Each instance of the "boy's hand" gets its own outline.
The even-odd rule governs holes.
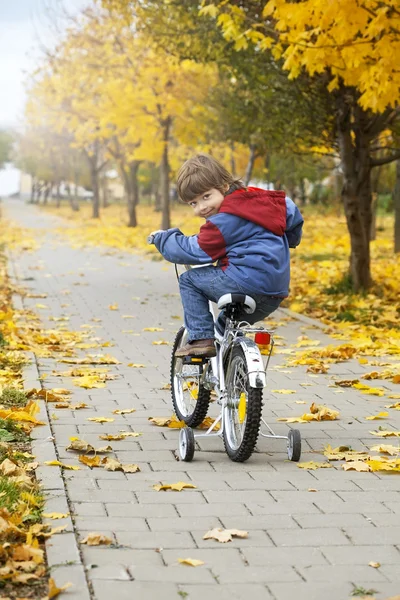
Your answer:
[[[164,231],[166,230],[157,230],[150,233],[147,239],[148,244],[154,244],[154,239],[156,234]]]

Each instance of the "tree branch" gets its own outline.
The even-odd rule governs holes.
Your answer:
[[[400,159],[400,151],[399,151],[389,156],[380,158],[372,159],[370,160],[371,167],[380,166],[387,164],[396,160]]]

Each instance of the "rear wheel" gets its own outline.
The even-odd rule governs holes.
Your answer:
[[[229,457],[235,462],[243,462],[249,458],[253,452],[258,438],[262,409],[262,390],[249,387],[246,358],[241,346],[235,346],[225,369],[225,380],[228,400],[225,408],[223,437],[226,451]]]
[[[185,328],[181,327],[176,336],[174,343],[172,352],[170,376],[171,376],[171,390],[173,407],[178,419],[183,421],[190,427],[196,427],[202,423],[207,414],[209,406],[211,391],[204,388],[200,383],[203,365],[198,364],[184,364],[183,359],[174,357],[177,349],[185,344],[187,340],[187,336]]]

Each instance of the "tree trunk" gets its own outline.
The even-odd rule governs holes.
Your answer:
[[[31,177],[31,189],[30,198],[28,202],[32,204],[33,204],[35,200],[36,182],[34,177],[32,175]]]
[[[161,229],[165,230],[170,228],[170,196],[169,173],[168,147],[169,139],[169,134],[171,123],[171,118],[167,117],[163,122],[163,135],[164,147],[160,167],[161,196],[162,214]]]
[[[300,203],[303,208],[306,204],[307,198],[305,188],[305,181],[303,177],[301,177],[300,180],[299,184],[300,194]]]
[[[45,185],[44,189],[43,200],[43,204],[46,205],[48,204],[48,200],[53,186],[54,185],[50,182],[49,182]]]
[[[376,192],[372,192],[371,209],[371,222],[370,237],[370,241],[374,241],[376,239],[377,223],[377,212],[378,196]]]
[[[56,207],[59,208],[60,208],[61,202],[60,183],[58,183],[56,189]]]
[[[76,212],[80,210],[79,200],[78,187],[78,174],[76,171],[74,174],[74,193],[73,197],[71,201],[71,206],[72,210]]]
[[[128,224],[129,227],[136,227],[138,223],[137,222],[136,207],[139,202],[139,189],[137,176],[140,162],[135,160],[129,164],[129,173],[126,175],[129,180],[130,196],[130,202],[128,202],[129,221]]]
[[[99,174],[95,164],[90,160],[90,165],[91,183],[93,195],[92,203],[92,218],[96,219],[100,218],[100,206],[99,183]]]
[[[393,193],[393,200],[395,217],[394,234],[394,249],[395,253],[400,253],[400,160],[396,160],[396,176],[395,185]]]
[[[255,146],[254,144],[250,144],[249,149],[250,147],[250,153],[245,175],[244,179],[244,183],[246,187],[247,187],[251,179],[254,166],[254,164],[256,157]]]
[[[353,103],[353,111],[344,96],[340,95],[338,99],[337,122],[337,132],[343,175],[342,197],[351,243],[350,268],[350,275],[354,291],[367,290],[371,284],[370,261],[370,235],[372,218],[371,207],[371,172],[369,140],[363,132],[363,110]],[[354,142],[352,138],[352,131],[354,135]]]
[[[108,197],[107,179],[104,175],[101,179],[101,188],[102,202],[102,206],[103,208],[107,208],[109,206]]]
[[[230,155],[231,169],[231,173],[235,178],[236,172],[236,168],[234,152],[235,150],[235,146],[234,142],[231,142],[230,147],[231,152]]]

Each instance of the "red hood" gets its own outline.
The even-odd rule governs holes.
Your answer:
[[[271,191],[252,187],[248,187],[247,190],[237,190],[225,197],[219,211],[235,215],[245,219],[263,227],[276,235],[283,236],[286,229],[286,203],[285,199],[286,195],[284,191]]]

